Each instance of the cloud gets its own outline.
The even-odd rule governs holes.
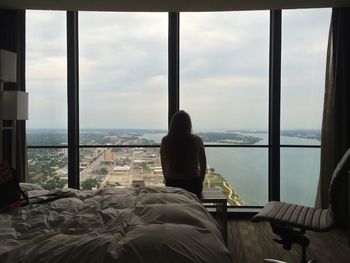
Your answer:
[[[26,72],[28,84],[32,84],[46,83],[50,85],[53,83],[62,82],[66,86],[67,72],[67,60],[65,56],[60,57],[56,56],[51,56],[47,57],[43,57],[35,62],[29,63],[31,65],[27,68],[27,72]],[[28,85],[28,90],[30,90],[31,85]]]
[[[88,128],[166,128],[168,109],[168,13],[89,12],[79,12],[80,127]],[[246,11],[242,12],[180,13],[180,105],[189,111],[194,121],[194,128],[207,129],[224,129],[267,128],[268,116],[269,26],[269,11]],[[322,93],[330,9],[316,10],[283,10],[282,77],[282,126],[290,128],[306,128],[319,127],[322,109]],[[28,127],[42,127],[48,124],[48,128],[64,125],[66,119],[55,112],[66,112],[66,59],[65,12],[55,11],[27,11],[27,88],[36,108],[31,110]],[[309,112],[309,117],[305,118],[302,112]],[[56,105],[57,98],[63,102]],[[57,122],[52,120],[53,115]]]
[[[218,130],[239,129],[243,128],[248,129],[267,128],[268,92],[268,81],[263,79],[232,77],[230,78],[222,78],[218,80],[217,78],[207,79],[209,78],[198,79],[192,82],[184,83],[180,92],[181,108],[186,109],[192,117],[194,125],[197,129],[214,129]],[[250,105],[254,102],[254,106]]]
[[[155,87],[159,87],[163,88],[167,83],[168,79],[166,75],[155,75],[148,78],[148,81],[147,81],[149,85]]]
[[[67,128],[67,117],[66,96],[62,96],[58,94],[53,91],[47,90],[43,96],[39,94],[29,97],[29,119],[27,122],[27,126],[30,128]]]

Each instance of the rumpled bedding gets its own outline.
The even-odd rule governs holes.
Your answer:
[[[0,215],[0,263],[24,262],[28,263],[49,262],[136,262],[232,262],[230,253],[225,246],[224,242],[215,220],[198,201],[196,196],[182,189],[167,187],[144,187],[140,188],[104,188],[99,190],[87,192],[72,189],[54,190],[49,193],[62,198],[43,204],[31,205]],[[32,189],[33,193],[28,192],[30,196],[40,195],[40,189]]]

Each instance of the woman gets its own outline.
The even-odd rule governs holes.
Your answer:
[[[206,168],[206,157],[203,143],[200,137],[192,133],[192,126],[190,117],[186,112],[181,110],[175,113],[171,121],[169,130],[167,135],[163,137],[160,150],[162,167],[166,186],[179,187],[187,190],[199,196],[202,191]]]

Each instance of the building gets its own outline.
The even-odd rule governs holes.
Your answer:
[[[126,172],[130,171],[130,167],[125,165],[126,166],[115,166],[113,170],[116,172]]]
[[[111,151],[107,151],[109,150],[105,151],[104,150],[103,156],[104,154],[104,161],[109,161],[113,162],[117,159],[117,155]]]

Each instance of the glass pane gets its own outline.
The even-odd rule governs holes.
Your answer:
[[[44,146],[55,145],[53,146],[67,145],[67,134],[66,130],[60,129],[27,129],[26,134],[27,144],[30,146]]]
[[[30,183],[34,183],[42,185],[45,189],[50,190],[56,188],[61,188],[68,187],[68,151],[67,147],[62,149],[28,149],[28,170],[29,168],[28,181]]]
[[[306,9],[302,10],[283,10],[282,19],[282,40],[281,91],[281,144],[320,145],[320,133],[322,118],[325,78],[328,35],[330,21],[331,9]]]
[[[211,187],[215,186],[223,188],[228,198],[228,203],[232,205],[262,206],[265,205],[268,199],[268,151],[264,148],[222,148],[206,147],[205,151],[206,151],[208,170],[204,187]],[[232,190],[232,196],[229,195]]]
[[[315,203],[320,169],[320,149],[316,148],[281,148],[281,200],[287,202],[314,207]]]
[[[43,133],[43,129],[50,129],[60,134],[58,142],[56,136],[43,137],[43,142],[38,135],[34,141],[32,137],[28,139],[28,145],[56,145],[67,144],[67,82],[66,21],[66,12],[62,11],[38,11],[26,10],[26,88],[29,94],[29,119],[27,122],[27,132],[36,134]]]
[[[159,130],[167,128],[167,43],[168,13],[161,13],[79,12],[79,55],[80,77],[80,121],[81,133],[87,132],[98,129],[121,129],[122,134],[126,129],[129,134],[131,128],[135,134],[142,133],[136,129],[146,129]],[[81,143],[91,143],[82,137]]]
[[[81,148],[80,153],[80,175],[81,189],[93,189],[108,185],[124,187],[151,185],[164,185],[160,159],[159,147],[151,148],[140,148]]]
[[[224,12],[192,13],[181,13],[180,26],[180,106],[190,114],[194,124],[194,131],[266,131],[268,122],[268,73],[269,51],[269,11],[249,11],[247,12]]]

